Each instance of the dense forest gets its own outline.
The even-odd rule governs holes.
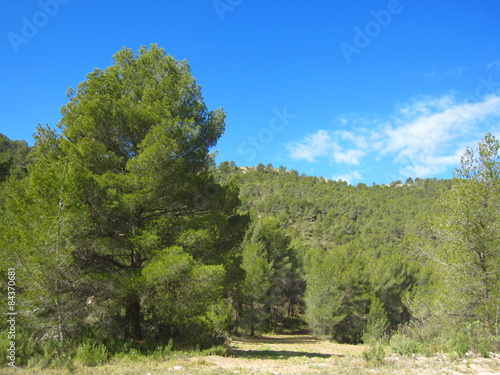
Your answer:
[[[387,185],[349,185],[345,182],[303,175],[279,165],[237,166],[233,161],[216,164],[211,150],[225,130],[224,110],[208,110],[186,61],[178,62],[154,44],[135,54],[127,48],[115,53],[113,66],[91,72],[76,90],[70,90],[57,129],[38,125],[33,147],[0,134],[0,237],[2,293],[8,297],[7,280],[15,274],[15,296],[17,356],[18,366],[44,357],[49,343],[55,358],[62,353],[101,352],[106,356],[139,348],[145,352],[163,347],[204,348],[224,344],[231,335],[257,335],[264,332],[306,329],[316,335],[343,343],[369,343],[384,341],[403,354],[448,351],[463,354],[472,349],[485,355],[500,348],[500,175],[499,142],[488,133],[475,150],[467,150],[452,180],[410,178]],[[2,320],[2,342],[8,347],[9,322]]]

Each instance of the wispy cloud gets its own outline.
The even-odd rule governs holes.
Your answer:
[[[305,160],[311,162],[318,162],[320,158],[328,160],[331,164],[358,166],[368,159],[393,163],[403,176],[424,177],[434,176],[459,163],[460,158],[467,145],[477,141],[487,131],[494,131],[500,127],[500,96],[492,95],[474,103],[460,102],[450,95],[439,97],[421,97],[415,100],[397,105],[393,114],[386,119],[371,119],[362,118],[358,121],[351,115],[347,124],[344,116],[339,121],[343,128],[349,125],[349,130],[319,130],[298,141],[288,144],[289,155],[296,160]],[[356,174],[343,177],[360,178]]]
[[[355,136],[348,132],[336,132],[332,133],[325,130],[320,130],[307,136],[302,140],[298,142],[292,142],[287,145],[291,157],[295,160],[305,160],[309,162],[318,162],[317,158],[326,156],[331,158],[334,162],[340,164],[359,165],[361,159],[365,156],[365,152],[360,149],[344,149],[339,142],[343,139],[352,139],[356,144],[359,140]]]
[[[323,130],[319,130],[312,134],[307,136],[300,142],[294,142],[290,143],[287,147],[291,153],[291,157],[296,160],[305,160],[309,162],[317,162],[317,158],[321,156],[325,156],[328,154],[328,150],[332,147],[332,140],[330,136],[327,131]]]
[[[431,81],[437,81],[445,79],[454,78],[458,78],[462,77],[465,72],[467,71],[467,67],[463,66],[458,66],[448,70],[439,72],[436,70],[431,71],[431,72],[424,75],[424,79]]]
[[[496,60],[492,62],[488,64],[487,63],[487,67],[488,69],[497,68],[497,69],[500,68],[500,60]]]
[[[350,184],[355,180],[360,180],[364,177],[357,171],[352,171],[354,172],[338,175],[336,175],[332,177],[332,180],[336,181],[341,180],[346,182],[349,184]]]

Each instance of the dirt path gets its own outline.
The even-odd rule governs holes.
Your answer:
[[[228,357],[211,358],[223,369],[241,369],[278,374],[292,374],[314,372],[327,369],[340,360],[352,357],[360,357],[363,350],[363,346],[345,345],[340,345],[316,339],[309,335],[267,335],[260,338],[250,339],[236,338],[231,342],[232,356]]]
[[[225,373],[244,374],[339,374],[443,374],[476,374],[489,375],[500,374],[500,355],[488,359],[477,357],[473,357],[463,360],[452,360],[442,356],[428,358],[424,357],[400,358],[394,355],[388,355],[384,364],[380,366],[369,365],[362,357],[362,352],[368,348],[362,345],[342,345],[323,340],[316,339],[309,335],[267,335],[260,338],[252,339],[235,338],[231,343],[232,357],[203,357],[201,360],[214,370],[217,369]],[[191,360],[199,362],[200,358]]]

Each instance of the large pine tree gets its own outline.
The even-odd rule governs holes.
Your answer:
[[[232,185],[221,186],[215,182],[211,170],[214,158],[209,152],[224,131],[224,114],[222,110],[210,111],[206,108],[200,91],[185,61],[179,62],[154,44],[149,49],[143,46],[136,54],[125,48],[113,55],[113,64],[104,70],[96,69],[74,90],[68,92],[69,102],[61,108],[60,135],[52,134],[53,148],[58,150],[44,172],[45,156],[41,144],[34,151],[34,167],[40,180],[30,186],[38,191],[44,184],[46,200],[39,194],[42,204],[53,208],[45,212],[55,217],[63,212],[78,212],[64,220],[65,241],[51,247],[71,256],[70,267],[78,271],[82,278],[92,281],[93,292],[80,291],[85,302],[86,321],[96,326],[109,327],[102,319],[115,321],[115,326],[122,326],[122,336],[141,341],[146,327],[152,333],[182,336],[194,326],[198,337],[208,338],[201,345],[208,345],[213,335],[199,332],[221,332],[222,319],[213,311],[226,311],[224,294],[231,280],[230,268],[236,265],[234,251],[242,237],[246,222],[234,212],[239,203],[237,189]],[[24,219],[36,221],[36,202],[18,196],[18,207],[25,206]],[[23,261],[26,249],[19,249],[19,262]],[[21,223],[18,231],[30,229]]]

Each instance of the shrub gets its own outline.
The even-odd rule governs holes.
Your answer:
[[[489,357],[490,353],[498,349],[498,344],[500,340],[500,337],[492,335],[487,329],[484,324],[478,321],[467,325],[467,329],[469,334],[469,340],[471,345],[471,349],[478,353],[484,357]]]
[[[45,338],[37,340],[32,337],[21,344],[18,358],[23,358],[18,365],[26,365],[31,368],[35,367],[42,368],[52,367],[53,368],[65,368],[69,371],[73,369],[74,349],[71,343],[63,342],[58,339],[52,338]]]
[[[390,346],[397,354],[402,355],[410,355],[424,352],[424,347],[423,343],[419,342],[404,334],[400,333],[396,333],[391,337],[390,342]]]
[[[378,366],[384,364],[386,355],[386,351],[384,347],[384,346],[379,343],[374,343],[376,344],[370,345],[369,349],[364,350],[362,354],[363,359],[368,363],[372,365]]]
[[[172,350],[173,345],[173,341],[171,338],[166,346],[159,346],[152,352],[151,357],[154,359],[162,359],[166,357]]]
[[[108,350],[104,344],[89,340],[79,346],[76,353],[76,360],[86,366],[96,366],[102,364],[107,361],[108,357]]]
[[[213,356],[228,356],[230,352],[230,348],[228,346],[222,345],[218,345],[220,346],[215,346],[211,348],[203,350],[200,354],[202,355]]]

